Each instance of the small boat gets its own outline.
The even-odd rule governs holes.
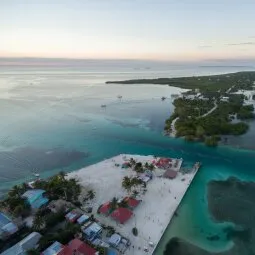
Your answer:
[[[118,95],[117,98],[122,99],[122,96],[120,95]]]
[[[167,98],[163,96],[161,99],[163,101]]]
[[[36,173],[34,173],[32,174],[36,177],[40,177],[40,174]]]
[[[102,106],[101,104],[101,108],[106,108],[106,105],[104,103]]]

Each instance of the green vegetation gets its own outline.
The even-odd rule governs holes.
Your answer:
[[[65,178],[66,174],[64,172],[60,172],[59,174],[52,177],[47,180],[41,180],[36,182],[34,186],[37,188],[43,189],[45,190],[47,195],[50,200],[63,199],[67,200],[68,201],[73,202],[77,201],[79,196],[81,192],[81,186],[79,185],[77,180],[73,178],[67,179]]]
[[[1,202],[0,207],[5,209],[6,210],[15,217],[21,216],[22,218],[27,217],[30,213],[31,209],[29,204],[26,201],[26,200],[21,197],[24,192],[28,189],[27,185],[24,183],[25,184],[17,185],[13,186],[11,190],[8,192],[7,197],[3,200]]]
[[[240,72],[236,73],[226,74],[221,75],[203,76],[184,77],[178,78],[169,78],[147,79],[140,79],[121,81],[109,81],[105,83],[110,84],[110,83],[127,84],[154,84],[167,85],[181,88],[194,90],[195,89],[200,89],[201,92],[216,92],[218,91],[225,92],[229,89],[234,85],[235,85],[231,91],[232,92],[236,91],[240,89],[252,89],[253,83],[255,80],[255,72]]]
[[[125,176],[122,181],[122,187],[129,193],[131,193],[133,188],[135,188],[143,184],[143,181],[139,179],[136,177],[131,177]]]
[[[66,244],[74,238],[76,234],[80,231],[80,226],[72,223],[66,223],[64,226],[64,228],[57,232],[56,231],[53,233],[48,233],[42,236],[39,243],[39,250],[43,250],[50,246],[53,242],[57,241],[63,244]]]
[[[246,106],[242,106],[237,113],[237,118],[242,120],[253,119],[254,119],[255,116],[253,112],[254,110],[254,106],[252,105],[244,105]]]

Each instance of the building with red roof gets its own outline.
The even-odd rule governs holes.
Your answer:
[[[127,201],[128,207],[132,209],[137,207],[141,201],[131,197],[126,197],[123,199],[126,203]]]
[[[61,243],[57,242],[54,243],[43,252],[42,255],[95,255],[97,251],[93,248],[87,244],[78,239],[74,239],[67,245],[62,245]]]
[[[113,214],[112,212],[111,216],[114,220],[119,222],[119,223],[123,224],[130,219],[133,214],[133,212],[126,208],[123,208],[121,207],[113,211]]]
[[[101,206],[99,210],[100,213],[103,214],[108,215],[110,213],[111,207],[111,202],[107,202]]]
[[[93,248],[87,244],[78,239],[74,239],[68,244],[68,248],[71,249],[72,253],[70,254],[85,255],[95,255],[97,251]],[[77,253],[74,253],[75,252]]]

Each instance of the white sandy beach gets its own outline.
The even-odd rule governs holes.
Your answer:
[[[101,223],[112,226],[122,235],[131,241],[130,249],[126,250],[125,254],[152,254],[156,246],[170,221],[196,173],[194,172],[184,175],[179,172],[175,179],[171,180],[163,178],[155,177],[147,184],[147,192],[139,197],[142,201],[134,211],[134,216],[123,225],[117,223],[109,217],[97,214],[97,208],[102,204],[110,200],[114,197],[120,198],[126,196],[126,192],[121,185],[123,177],[135,175],[135,172],[130,169],[122,169],[121,166],[125,159],[128,159],[132,157],[137,161],[144,162],[153,162],[154,156],[124,155],[120,155],[68,174],[68,177],[75,177],[79,179],[81,184],[94,190],[96,193],[95,203],[93,208],[93,212],[95,216]],[[132,228],[134,227],[138,228],[138,235],[136,238],[132,233]],[[156,245],[153,247],[149,247],[149,242],[152,242]],[[144,247],[148,248],[150,252],[144,252]],[[119,167],[114,166],[116,163],[121,165]]]

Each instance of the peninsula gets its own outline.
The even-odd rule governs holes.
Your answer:
[[[223,135],[242,135],[248,131],[249,125],[247,121],[255,118],[254,112],[255,96],[255,72],[239,72],[227,74],[206,76],[199,76],[176,78],[140,79],[136,80],[116,81],[105,82],[107,83],[132,84],[157,84],[178,87],[188,89],[188,91],[179,95],[172,95],[174,105],[175,109],[171,116],[165,121],[165,134],[177,137],[183,137],[188,141],[197,141],[204,142],[209,146],[216,146]],[[223,142],[227,140],[225,137]]]
[[[196,163],[192,166],[186,167],[183,159],[173,158],[163,158],[152,156],[128,155],[123,154],[67,174],[61,173],[46,180],[38,179],[32,183],[15,186],[8,194],[6,199],[1,202],[1,218],[5,225],[12,221],[16,231],[6,232],[0,236],[0,252],[5,255],[13,254],[19,249],[28,254],[53,254],[49,252],[54,250],[56,254],[73,254],[72,250],[77,250],[82,254],[136,254],[152,254],[172,218],[176,215],[176,210],[200,167],[200,163]],[[28,244],[23,246],[23,242]]]

